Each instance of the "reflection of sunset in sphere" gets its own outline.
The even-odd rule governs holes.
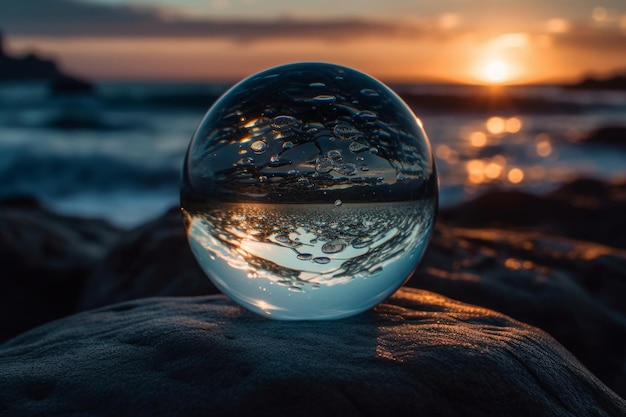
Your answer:
[[[298,63],[273,68],[249,77],[224,94],[207,113],[191,142],[184,166],[181,196],[190,246],[200,265],[217,287],[241,305],[264,316],[281,319],[329,319],[350,316],[374,306],[393,293],[414,271],[424,251],[434,222],[438,192],[437,179],[429,143],[421,123],[403,101],[379,81],[349,68],[323,63]]]

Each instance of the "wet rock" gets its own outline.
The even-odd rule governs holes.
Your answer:
[[[581,142],[588,145],[598,145],[614,147],[626,149],[626,126],[605,126],[593,131],[586,137]]]
[[[0,341],[5,340],[37,325],[76,312],[76,304],[84,279],[90,271],[95,260],[102,256],[108,247],[116,238],[119,232],[116,228],[104,221],[56,215],[42,207],[36,200],[29,197],[16,197],[0,201],[0,264],[2,264],[0,300]]]
[[[430,290],[458,300],[498,311],[542,329],[557,339],[606,384],[622,396],[626,396],[626,373],[623,366],[626,361],[626,306],[622,300],[626,290],[626,251],[590,242],[579,241],[537,232],[494,229],[463,229],[439,224],[421,267],[407,285]]]
[[[83,310],[138,298],[154,296],[200,295],[213,294],[218,292],[197,264],[189,248],[182,221],[180,209],[173,208],[162,216],[130,231],[125,232],[105,256],[94,265],[93,271],[86,280],[80,302],[80,309]]]
[[[360,416],[364,415],[513,416],[617,416],[626,414],[626,403],[590,374],[581,364],[547,334],[495,312],[464,304],[424,291],[405,289],[375,310],[344,320],[316,322],[273,322],[243,311],[222,296],[147,299],[118,304],[53,322],[0,345],[0,409],[12,416],[29,416],[45,410],[47,415],[247,415]]]
[[[483,228],[531,229],[539,231],[595,242],[626,249],[626,210],[626,183],[609,183],[591,179],[578,179],[545,196],[538,196],[522,192],[497,190],[489,192],[470,201],[440,212],[440,220],[460,227]]]

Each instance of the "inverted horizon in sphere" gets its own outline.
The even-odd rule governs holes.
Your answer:
[[[218,100],[205,116],[192,139],[184,164],[181,198],[190,245],[200,265],[218,287],[241,305],[265,316],[282,319],[325,319],[345,317],[372,307],[394,292],[411,274],[421,258],[434,223],[438,191],[437,178],[429,142],[423,129],[409,108],[387,87],[367,75],[345,67],[322,63],[297,63],[267,70],[242,81]]]

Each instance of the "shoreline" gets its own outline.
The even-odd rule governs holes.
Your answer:
[[[543,196],[514,192],[495,191],[440,212],[429,246],[418,269],[405,285],[501,313],[547,332],[568,350],[599,379],[619,395],[626,398],[626,373],[620,365],[626,358],[626,353],[614,347],[626,344],[626,309],[623,304],[626,280],[626,182],[613,183],[581,178]],[[151,297],[196,297],[219,293],[197,264],[189,248],[179,208],[173,207],[160,217],[130,229],[118,228],[101,219],[86,219],[52,213],[32,198],[25,197],[0,201],[0,259],[3,263],[5,280],[0,307],[0,344],[41,325],[61,318],[126,301],[150,302]]]

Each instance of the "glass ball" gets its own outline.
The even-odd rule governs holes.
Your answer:
[[[217,287],[241,306],[266,317],[290,320],[333,319],[353,315],[375,306],[397,290],[414,272],[424,252],[435,221],[438,199],[438,182],[430,145],[421,123],[407,106],[393,91],[372,77],[352,69],[327,63],[295,63],[272,68],[253,75],[231,88],[209,109],[193,136],[184,162],[181,190],[181,204],[189,243],[198,263]]]

